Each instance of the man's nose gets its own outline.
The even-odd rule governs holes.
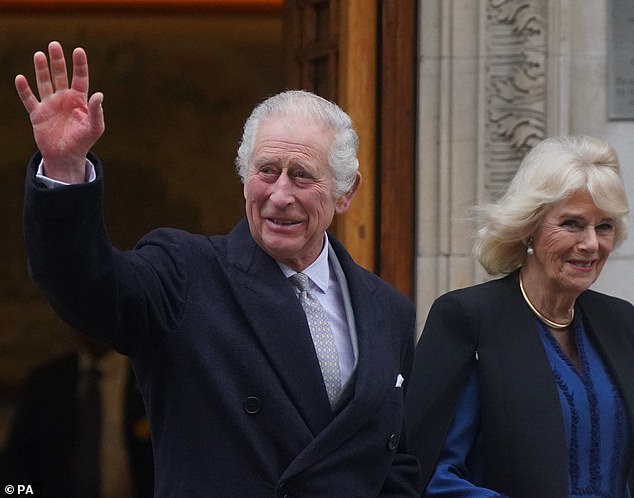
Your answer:
[[[293,184],[286,170],[283,170],[272,186],[272,189],[270,199],[276,206],[286,206],[293,202]]]

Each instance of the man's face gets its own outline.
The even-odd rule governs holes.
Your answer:
[[[258,129],[248,174],[244,187],[246,213],[251,233],[256,242],[272,257],[298,271],[303,270],[313,262],[322,250],[325,232],[331,223],[335,213],[343,213],[348,209],[358,183],[347,194],[337,199],[335,195],[335,185],[333,175],[328,164],[328,154],[333,135],[332,131],[310,121],[299,118],[283,118],[273,117],[262,122]]]

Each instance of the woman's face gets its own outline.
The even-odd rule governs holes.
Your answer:
[[[589,288],[597,279],[614,246],[615,230],[615,221],[613,217],[598,208],[587,191],[580,191],[552,205],[546,212],[541,226],[533,236],[534,254],[527,257],[526,269],[534,273],[546,291],[572,293],[577,295]]]

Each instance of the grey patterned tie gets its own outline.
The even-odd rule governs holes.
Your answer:
[[[324,380],[329,399],[332,407],[340,394],[341,388],[339,361],[334,335],[330,327],[324,308],[316,298],[308,292],[309,284],[309,279],[304,273],[297,273],[288,278],[300,291],[299,298],[306,315],[309,327]]]

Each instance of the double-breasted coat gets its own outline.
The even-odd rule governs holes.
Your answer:
[[[415,321],[413,304],[375,276],[355,264],[339,242],[330,238],[347,283],[358,342],[358,357],[353,383],[336,414],[330,408],[304,314],[292,288],[275,261],[254,242],[244,219],[226,236],[193,235],[176,229],[159,229],[144,237],[132,252],[112,249],[102,215],[103,173],[97,156],[89,156],[97,171],[96,182],[49,190],[42,187],[33,176],[41,158],[37,154],[30,162],[27,175],[24,221],[29,263],[33,277],[62,319],[128,355],[137,374],[150,420],[155,457],[156,497],[331,497],[416,496],[419,476],[418,461],[406,453],[403,427],[404,389],[412,361]]]

